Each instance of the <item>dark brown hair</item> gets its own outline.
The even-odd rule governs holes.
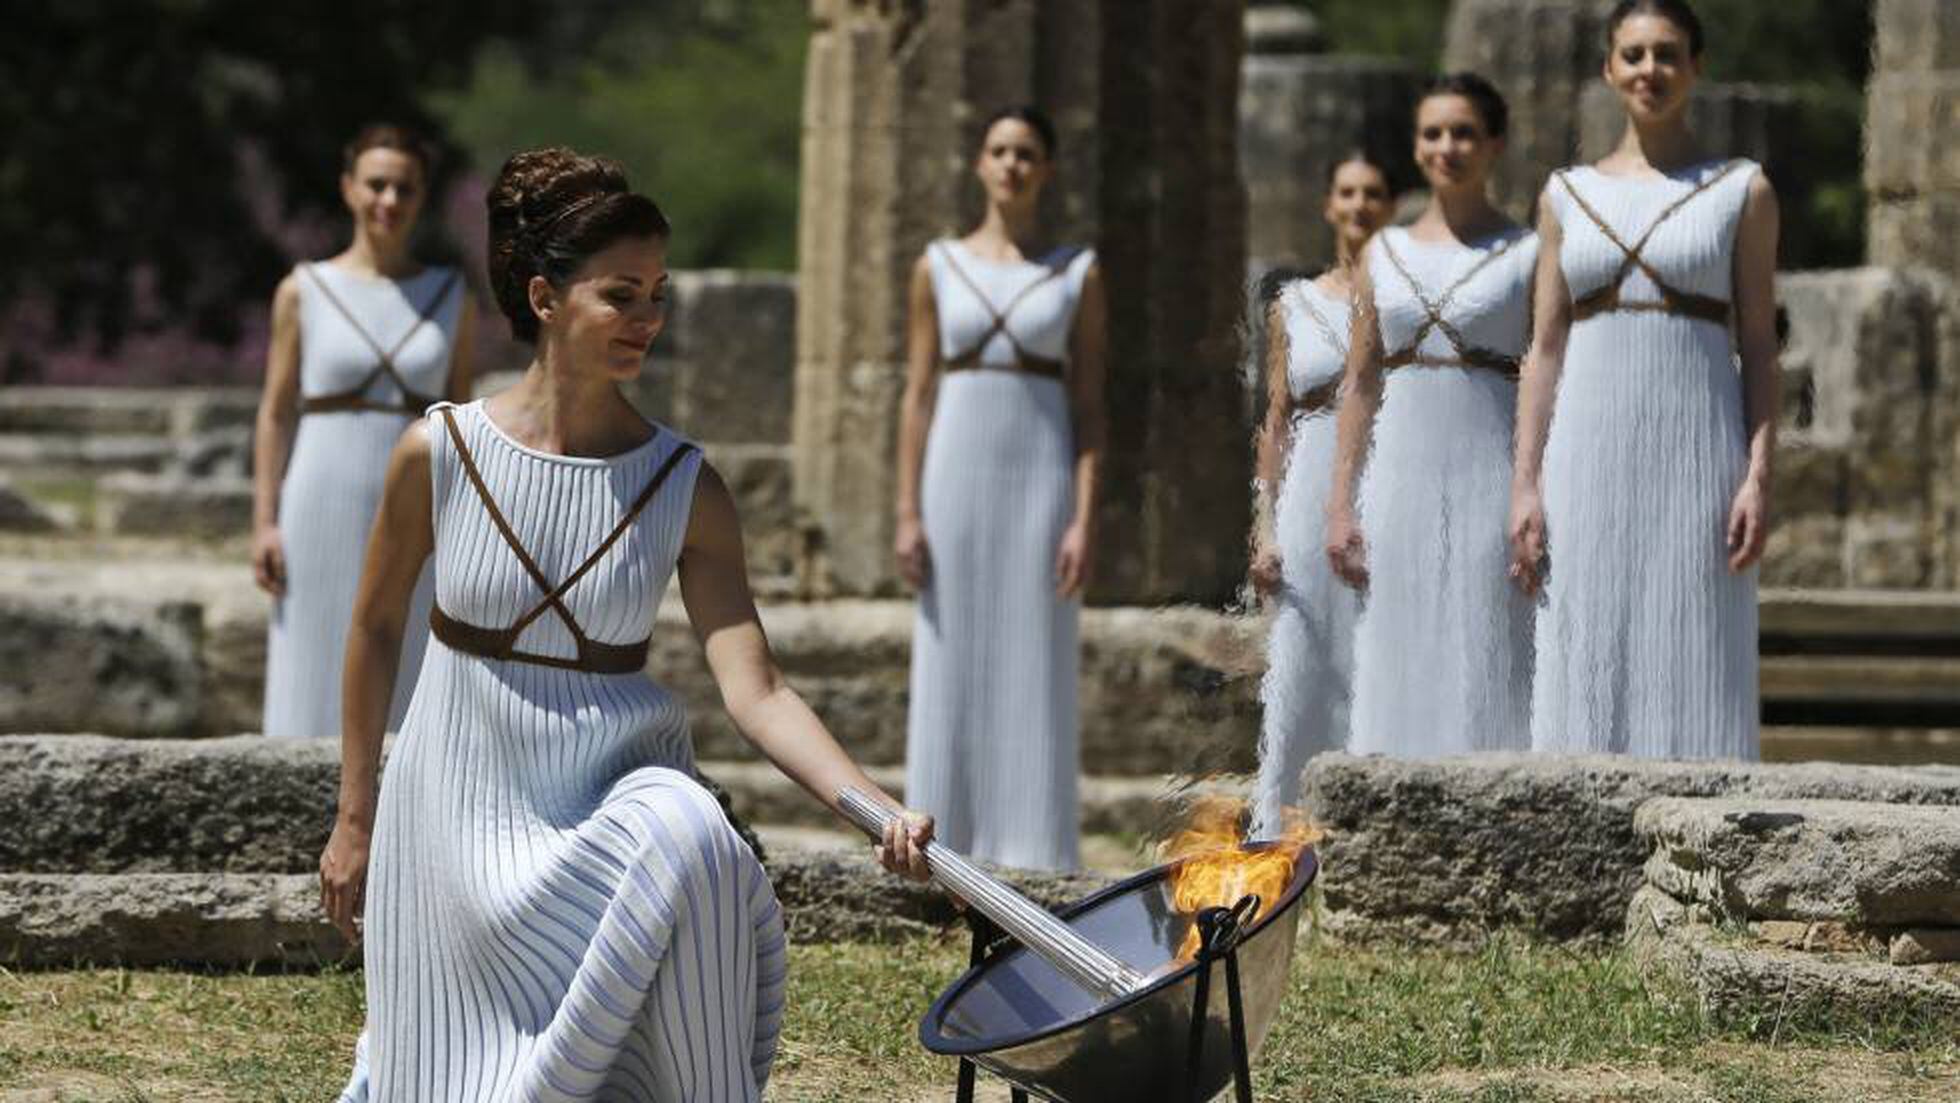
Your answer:
[[[1482,122],[1487,135],[1494,138],[1504,136],[1508,126],[1508,108],[1501,94],[1487,79],[1473,72],[1459,71],[1434,77],[1425,85],[1417,102],[1419,107],[1422,102],[1434,97],[1451,95],[1463,97],[1470,103]]]
[[[1395,197],[1399,191],[1393,175],[1382,158],[1367,149],[1358,146],[1349,149],[1329,164],[1325,173],[1324,190],[1331,190],[1340,168],[1350,163],[1359,163],[1374,169],[1382,178],[1390,198]]]
[[[1042,143],[1044,153],[1051,161],[1058,151],[1058,135],[1053,122],[1045,112],[1033,105],[1015,105],[998,109],[988,117],[981,129],[982,141],[984,145],[985,136],[999,122],[1010,119],[1021,122],[1035,131]]]
[[[387,149],[401,152],[415,159],[425,177],[430,173],[432,159],[428,147],[417,133],[406,127],[390,122],[375,122],[362,127],[343,148],[343,172],[352,173],[361,154],[372,149]]]
[[[1649,14],[1668,20],[1688,37],[1691,57],[1699,58],[1703,54],[1704,32],[1700,20],[1686,0],[1620,0],[1610,12],[1605,25],[1607,44],[1610,51],[1613,39],[1621,25],[1629,18],[1637,14]]]
[[[490,286],[517,339],[535,343],[540,327],[527,290],[532,276],[540,276],[562,288],[588,258],[622,240],[637,237],[667,238],[671,230],[667,219],[651,199],[631,191],[624,170],[611,159],[584,155],[561,146],[519,153],[506,161],[486,198],[489,225],[488,274]]]

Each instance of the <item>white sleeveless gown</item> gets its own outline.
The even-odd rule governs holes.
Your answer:
[[[369,533],[379,506],[389,458],[411,415],[376,409],[309,413],[301,417],[282,485],[278,518],[286,562],[286,593],[274,601],[269,623],[262,731],[273,737],[339,738],[341,731],[341,670]],[[379,360],[375,351],[321,289],[322,282],[385,350],[408,338],[391,359],[402,377],[420,393],[441,398],[446,390],[463,290],[450,269],[432,267],[403,281],[362,277],[331,263],[313,263],[295,271],[300,303],[300,391],[307,398],[342,393],[367,378]],[[396,692],[387,729],[398,729],[423,655],[430,589],[425,573],[403,637]],[[400,389],[384,376],[368,389],[368,396],[388,404],[400,400]]]
[[[980,349],[980,368],[942,373],[924,459],[920,507],[932,568],[919,602],[913,641],[906,772],[906,803],[936,817],[936,835],[949,846],[988,861],[1021,868],[1072,869],[1078,865],[1078,602],[1057,597],[1054,560],[1073,509],[1074,442],[1068,391],[1061,380],[1017,369],[1014,343],[997,333]],[[1022,349],[1050,360],[1065,360],[1081,286],[1094,255],[1087,249],[1063,249],[1037,263],[1007,264],[985,260],[950,239],[927,249],[945,359],[960,356],[989,332],[995,310],[1013,305],[1006,322]]]
[[[1647,757],[1755,759],[1758,754],[1757,571],[1730,572],[1725,531],[1729,508],[1747,468],[1747,424],[1734,347],[1729,327],[1709,320],[1645,310],[1601,313],[1573,325],[1544,457],[1542,480],[1550,564],[1547,603],[1538,623],[1532,742],[1538,749],[1573,752],[1603,751]],[[1662,178],[1616,178],[1586,166],[1567,170],[1567,180],[1624,243],[1632,247],[1670,204],[1683,204],[1656,226],[1640,253],[1672,289],[1730,301],[1736,232],[1756,165],[1718,161]],[[1625,256],[1555,178],[1544,195],[1562,230],[1561,267],[1575,299],[1612,282]],[[1620,287],[1623,301],[1651,303],[1660,297],[1649,275],[1635,268]]]
[[[1528,748],[1532,606],[1509,581],[1507,528],[1517,385],[1513,379],[1486,368],[1413,364],[1389,370],[1357,501],[1371,579],[1356,630],[1350,750],[1413,757]],[[1428,299],[1471,348],[1518,357],[1528,341],[1528,291],[1537,249],[1537,235],[1518,229],[1472,246],[1417,241],[1401,226],[1379,233],[1366,250],[1384,350],[1393,354],[1421,336],[1419,351],[1424,358],[1459,358],[1459,350],[1422,305]]]
[[[1269,635],[1267,669],[1261,684],[1263,715],[1254,811],[1254,837],[1270,836],[1285,828],[1283,810],[1301,802],[1301,773],[1311,755],[1345,746],[1352,671],[1353,626],[1360,607],[1357,594],[1333,575],[1324,552],[1325,510],[1336,446],[1336,409],[1331,405],[1292,414],[1290,443],[1276,497],[1274,521],[1284,577]],[[1279,295],[1288,349],[1288,389],[1296,403],[1318,388],[1339,383],[1344,371],[1351,313],[1349,303],[1304,279],[1285,284]]]
[[[592,1100],[758,1100],[774,1053],[784,1003],[786,947],[777,900],[759,863],[694,774],[683,704],[643,674],[595,674],[470,655],[434,640],[383,777],[364,922],[368,1024],[343,1103],[405,1103]],[[681,439],[663,428],[647,444],[613,459],[584,459],[535,452],[502,435],[477,403],[453,409],[491,494],[545,575],[562,580],[605,538]],[[514,623],[541,598],[466,479],[440,417],[431,415],[436,597],[446,614],[489,628]],[[603,643],[630,644],[646,638],[680,553],[700,460],[697,452],[681,462],[630,529],[563,599],[587,635]],[[578,648],[556,615],[545,614],[518,638],[522,650],[570,658]]]

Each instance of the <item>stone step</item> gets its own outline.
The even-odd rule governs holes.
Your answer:
[[[260,399],[258,388],[239,386],[191,387],[94,387],[10,386],[0,390],[0,434],[43,434],[62,437],[114,434],[167,435],[196,432],[224,426],[251,425]]]
[[[1244,795],[1248,787],[1243,778],[1221,778],[1194,785],[1175,774],[1150,777],[1085,776],[1081,780],[1081,829],[1084,834],[1118,836],[1134,840],[1157,835],[1176,815],[1182,798],[1194,792]],[[831,829],[837,822],[832,813],[776,767],[763,761],[709,760],[700,762],[698,767],[726,790],[737,813],[748,822],[786,827]],[[902,766],[869,766],[865,772],[889,792],[902,797],[904,780]]]
[[[1809,654],[1869,654],[1960,655],[1960,591],[1923,591],[1774,589],[1763,591],[1760,598],[1760,648],[1764,655]]]
[[[1949,726],[1960,725],[1960,656],[1932,655],[1805,655],[1772,655],[1761,660],[1760,685],[1765,720],[1774,723],[1799,723]]]
[[[0,432],[0,468],[19,478],[99,474],[128,471],[151,472],[161,471],[177,455],[177,446],[168,436],[148,434],[109,434],[70,436],[36,433]]]
[[[1722,917],[1738,920],[1826,921],[1873,927],[1960,926],[1960,809],[1851,801],[1732,797],[1692,799],[1658,799],[1641,806],[1634,816],[1634,830],[1654,847],[1645,867],[1646,882],[1681,901],[1706,906]]]

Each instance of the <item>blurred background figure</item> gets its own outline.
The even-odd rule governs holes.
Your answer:
[[[300,263],[280,284],[274,296],[271,341],[255,436],[252,559],[255,581],[275,600],[268,633],[263,731],[279,737],[337,737],[341,731],[341,665],[365,545],[378,508],[389,455],[404,428],[435,401],[468,397],[471,310],[466,289],[455,268],[421,265],[411,253],[412,236],[427,193],[429,156],[417,137],[399,125],[375,124],[363,129],[346,147],[340,189],[353,223],[352,241],[328,261]],[[426,577],[417,590],[415,615],[403,642],[398,693],[388,716],[389,731],[399,726],[422,657],[430,595]]]
[[[903,576],[919,593],[910,682],[906,795],[910,804],[937,817],[940,838],[977,857],[1010,866],[1069,870],[1078,864],[1078,617],[1093,560],[1098,458],[1104,442],[1103,372],[1105,301],[1093,251],[1083,246],[1053,246],[1035,241],[1037,203],[1053,169],[1057,133],[1045,115],[1031,107],[1000,110],[989,122],[973,168],[987,195],[985,219],[964,238],[933,241],[914,266],[909,295],[907,378],[901,413],[895,553]]]
[[[1515,576],[1528,592],[1543,586],[1547,601],[1538,621],[1532,745],[1543,750],[1612,752],[1664,758],[1758,758],[1757,564],[1767,539],[1779,372],[1774,285],[1779,217],[1776,196],[1758,164],[1745,158],[1709,157],[1686,119],[1704,53],[1702,24],[1684,0],[1622,0],[1608,18],[1604,80],[1618,95],[1627,120],[1621,144],[1600,162],[1556,171],[1539,205],[1541,240],[1533,350],[1525,368],[1511,525]]]
[[[1337,261],[1318,277],[1283,283],[1267,308],[1266,375],[1268,398],[1257,441],[1252,573],[1254,589],[1277,606],[1268,641],[1268,666],[1261,685],[1263,712],[1253,829],[1257,836],[1281,831],[1282,809],[1299,803],[1301,770],[1312,754],[1345,745],[1352,664],[1352,630],[1359,608],[1358,596],[1335,577],[1320,546],[1336,444],[1336,398],[1347,358],[1355,268],[1369,239],[1392,215],[1394,197],[1387,169],[1358,149],[1331,167],[1322,216],[1334,232]]]
[[[1416,108],[1415,159],[1432,195],[1414,224],[1387,228],[1372,240],[1359,267],[1333,486],[1327,506],[1326,549],[1335,573],[1366,593],[1356,633],[1350,749],[1409,757],[1528,747],[1532,607],[1507,583],[1504,523],[1508,503],[1518,363],[1526,344],[1536,236],[1495,209],[1487,193],[1490,170],[1504,144],[1508,112],[1502,96],[1480,76],[1461,72],[1432,81]]]

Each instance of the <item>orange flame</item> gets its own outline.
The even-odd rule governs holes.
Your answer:
[[[1286,891],[1301,851],[1321,836],[1295,810],[1287,810],[1285,828],[1274,844],[1254,851],[1243,840],[1240,825],[1245,815],[1245,800],[1212,794],[1195,800],[1185,826],[1161,845],[1159,853],[1165,862],[1183,862],[1169,877],[1173,906],[1191,917],[1207,907],[1234,905],[1248,893],[1258,894],[1261,903],[1254,921],[1268,913]],[[1193,921],[1179,949],[1178,960],[1195,960],[1201,946],[1201,933]]]

